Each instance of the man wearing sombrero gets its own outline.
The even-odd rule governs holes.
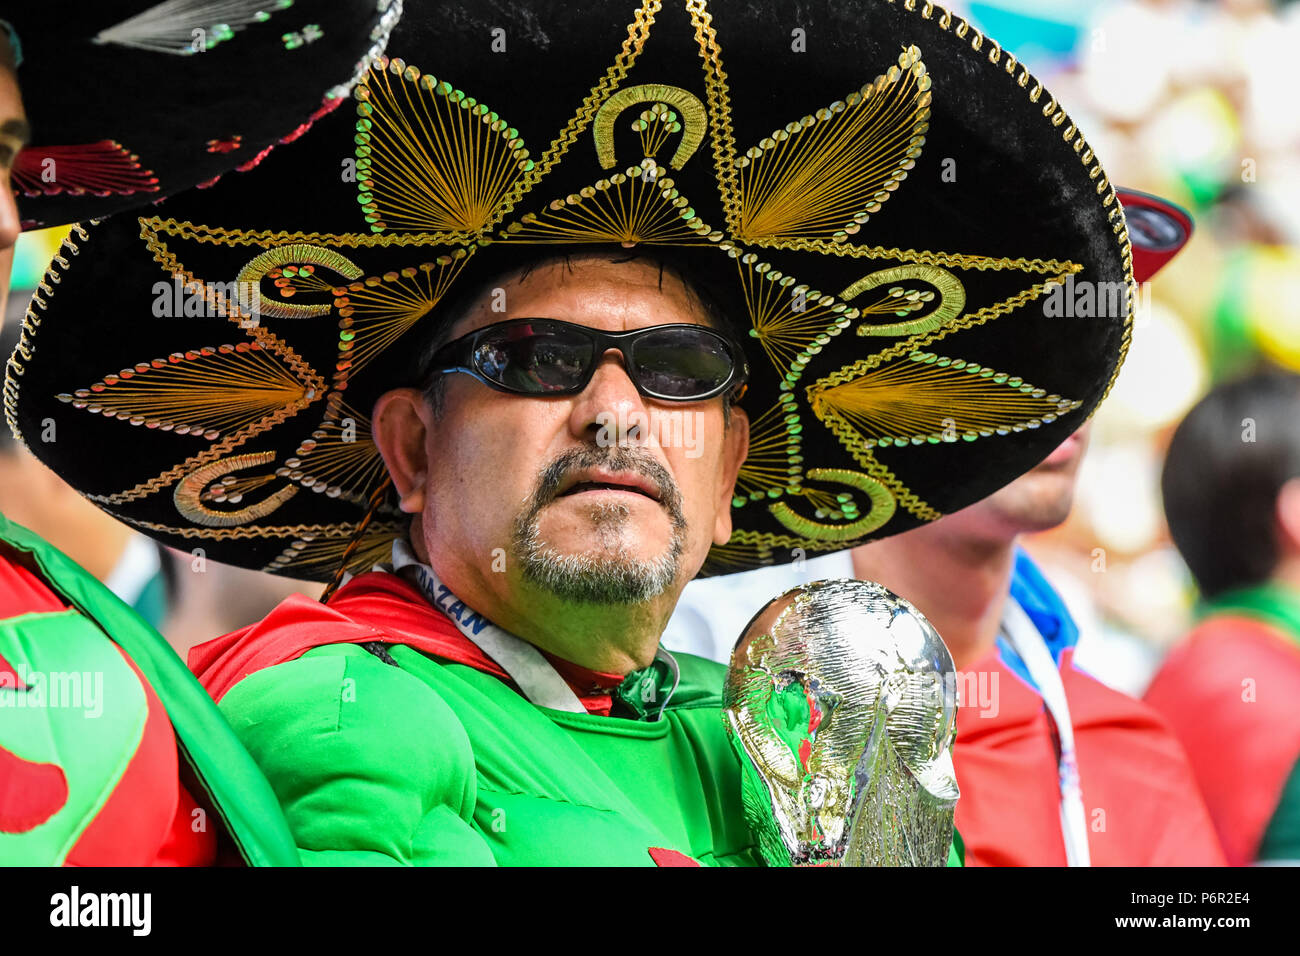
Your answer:
[[[1093,410],[1112,382],[1131,332],[1134,275],[1123,212],[1095,154],[1055,100],[1013,57],[937,6],[921,3],[804,4],[797,20],[781,4],[608,0],[580,7],[537,1],[522,22],[513,4],[409,4],[382,66],[359,83],[352,115],[336,111],[241,181],[173,200],[146,215],[92,227],[39,314],[5,388],[10,421],[29,440],[51,415],[67,440],[33,450],[102,507],[157,538],[214,558],[296,577],[350,578],[323,606],[293,597],[256,626],[196,648],[190,663],[274,785],[306,862],[745,863],[758,859],[741,814],[739,772],[719,718],[720,666],[658,649],[659,636],[687,580],[833,551],[913,527],[984,496],[1039,461]],[[180,289],[204,304],[182,318],[167,314]],[[1059,287],[1080,291],[1062,315],[1044,305]],[[68,317],[93,308],[105,321],[74,327]]]

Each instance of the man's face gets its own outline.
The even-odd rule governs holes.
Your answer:
[[[7,301],[13,252],[20,229],[20,221],[10,182],[11,165],[26,141],[28,128],[15,73],[11,66],[12,60],[7,34],[0,28],[0,321],[2,321]]]
[[[1063,523],[1070,513],[1078,470],[1089,441],[1091,426],[1090,420],[1073,433],[1040,464],[990,496],[941,520],[949,526],[959,524],[975,533],[999,538],[1047,530]]]
[[[597,604],[630,604],[677,592],[702,566],[711,543],[724,543],[730,535],[730,502],[735,476],[745,451],[747,423],[739,409],[725,429],[722,398],[692,403],[661,402],[640,396],[615,350],[601,357],[589,385],[578,395],[545,398],[501,393],[463,374],[447,375],[441,417],[426,416],[426,490],[416,529],[441,576],[483,573],[504,553],[504,568],[494,583],[520,581],[566,600]],[[672,323],[709,324],[703,310],[674,274],[650,262],[574,257],[568,267],[563,261],[542,263],[522,278],[516,273],[500,280],[506,311],[491,311],[500,296],[485,296],[451,329],[451,339],[512,318],[546,317],[608,331],[625,331]],[[645,424],[639,436],[626,434],[628,424]]]

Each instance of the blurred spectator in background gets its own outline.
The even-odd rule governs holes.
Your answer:
[[[1163,474],[1164,505],[1172,535],[1203,595],[1202,619],[1188,638],[1171,652],[1147,693],[1147,701],[1167,717],[1187,750],[1230,863],[1300,863],[1300,375],[1266,369],[1214,388],[1190,413],[1173,436]]]

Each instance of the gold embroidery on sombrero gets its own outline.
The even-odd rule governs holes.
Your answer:
[[[226,294],[224,283],[216,282],[212,287],[187,270],[154,229],[156,222],[140,217],[141,237],[157,263],[165,273],[181,280],[185,288],[198,288],[210,304],[213,314],[222,316],[237,326],[246,337],[252,339],[262,348],[274,354],[307,384],[310,400],[315,400],[323,390],[324,382],[318,372],[282,340],[255,321],[251,313],[241,308],[239,301],[231,301]]]
[[[199,467],[178,482],[172,495],[177,511],[192,523],[208,527],[231,527],[244,525],[267,516],[299,491],[296,485],[285,485],[262,500],[232,511],[221,511],[209,508],[204,501],[238,504],[245,493],[275,480],[275,475],[263,476],[241,482],[232,472],[272,462],[276,456],[274,450],[228,457]]]
[[[707,126],[707,112],[702,102],[693,94],[679,87],[660,84],[644,84],[621,90],[608,99],[597,112],[592,131],[598,158],[603,169],[614,169],[617,163],[614,148],[614,125],[621,112],[630,106],[648,102],[653,104],[649,109],[643,110],[632,124],[632,129],[640,134],[643,158],[655,157],[670,135],[680,132],[682,136],[678,147],[669,163],[674,169],[681,169],[701,145]],[[680,116],[671,107],[680,111]]]
[[[263,418],[266,414],[300,403],[308,387],[258,344],[243,342],[171,354],[109,374],[88,387],[57,395],[60,401],[96,414],[183,435],[194,435],[213,440]]]
[[[1072,121],[1062,133],[1063,142],[1070,144],[1094,182],[1097,195],[1101,197],[1121,249],[1125,284],[1128,289],[1125,320],[1118,359],[1099,401],[1104,401],[1113,386],[1124,363],[1131,341],[1135,299],[1131,244],[1123,212],[1101,164]],[[1034,78],[1034,86],[1028,95],[1030,102],[1037,104],[1046,90],[1021,63],[1021,72],[1015,83],[1024,90]],[[1061,126],[1070,118],[1049,92],[1049,103],[1042,108],[1042,115],[1057,128]],[[978,30],[972,29],[966,21],[958,17],[954,34],[962,40],[972,33],[970,43],[972,49],[979,53],[984,38]],[[996,42],[992,42],[987,58],[992,65],[998,65],[1002,51]],[[952,27],[953,15],[945,10],[937,22],[940,29],[947,31]],[[1014,75],[1017,63],[1013,55],[1008,54],[1003,68],[1008,76]],[[926,1],[920,14],[923,19],[930,20],[936,6]],[[916,11],[916,0],[903,0],[902,9]]]
[[[728,569],[748,568],[773,564],[773,550],[779,548],[793,553],[797,551],[812,552],[829,549],[830,545],[821,541],[765,532],[736,529],[727,543],[723,545],[715,545],[710,549],[704,571],[706,575],[721,573]]]
[[[345,551],[351,542],[351,535],[325,535],[308,533],[293,541],[261,570],[273,572],[291,571],[293,576],[309,576],[313,571],[328,575],[334,573]],[[348,563],[348,570],[355,574],[370,570],[377,563],[386,562],[391,556],[393,539],[405,533],[405,524],[398,522],[373,523],[366,531]]]
[[[449,240],[471,236],[499,220],[503,197],[533,165],[520,134],[492,109],[448,83],[394,58],[385,70],[370,70],[356,88],[358,200],[371,231],[405,230],[432,233]]]
[[[197,242],[232,247],[244,245],[268,247],[293,243],[327,244],[348,248],[416,247],[430,245],[447,245],[435,236],[418,233],[373,234],[369,233],[329,233],[277,230],[259,230],[221,227],[158,217],[140,217],[142,239],[153,243],[150,248],[162,242],[160,235],[166,235]]]
[[[944,516],[941,512],[931,506],[915,494],[882,463],[878,461],[869,447],[863,445],[850,448],[851,453],[860,466],[864,468],[868,474],[890,490],[899,506],[923,522],[936,520]],[[829,423],[834,431],[836,423]],[[840,425],[847,427],[841,420]],[[836,434],[843,439],[837,430]]]
[[[432,310],[444,295],[469,257],[465,250],[457,249],[430,262],[357,281],[332,289],[334,307],[339,317],[338,363],[334,379],[336,388],[366,365]]]
[[[249,323],[250,316],[235,303],[227,300],[224,291],[198,280],[180,262],[153,228],[157,222],[140,217],[141,236],[154,259],[167,274],[178,277],[187,288],[197,283],[209,300],[221,303],[218,313],[237,326],[242,334],[254,341],[225,347],[229,352],[216,351],[224,355],[253,351],[263,351],[275,357],[283,368],[287,368],[301,385],[301,390],[261,417],[225,434],[208,450],[193,456],[153,477],[122,491],[107,495],[87,494],[87,499],[102,505],[120,504],[141,499],[171,485],[197,468],[225,456],[251,438],[272,428],[322,398],[325,391],[323,378],[278,337],[262,326]],[[164,360],[156,359],[121,371],[143,373]],[[177,364],[189,355],[201,353],[173,353],[164,364]],[[241,380],[235,387],[246,387],[249,383]],[[259,383],[255,382],[252,390],[256,392]],[[222,401],[228,400],[228,396],[222,393]]]
[[[884,447],[973,440],[1035,428],[1079,407],[1082,403],[1049,394],[1017,377],[972,363],[928,353],[913,352],[906,360],[868,370],[865,362],[853,363],[810,387],[807,394],[814,414],[823,421],[840,420],[851,426],[851,441]],[[847,437],[836,430],[842,443]]]
[[[722,233],[710,233],[710,227],[697,215],[686,197],[680,194],[673,179],[650,158],[639,167],[630,167],[564,198],[554,200],[540,213],[528,213],[502,231],[501,238],[508,241],[551,243],[617,242],[626,247],[644,244],[690,245],[721,239]]]
[[[1012,312],[1027,302],[1035,300],[1051,287],[1065,279],[1064,274],[1042,283],[1038,283],[1002,301],[965,314],[953,319],[936,329],[919,331],[907,338],[854,364],[853,368],[861,367],[861,372],[875,368],[904,355],[917,351],[924,346],[943,340],[954,332],[975,327]],[[850,376],[847,367],[831,374],[808,388],[813,388],[824,383],[838,384]],[[1072,265],[1070,272],[1081,272],[1082,266]]]
[[[717,180],[728,228],[735,235],[740,222],[740,196],[737,184],[736,151],[735,137],[732,125],[727,78],[722,66],[720,50],[706,0],[687,0],[686,6],[695,30],[695,37],[703,63],[707,105],[709,116],[709,136],[713,154]]]
[[[202,538],[220,541],[275,538],[292,539],[308,536],[341,536],[345,541],[356,526],[357,522],[322,523],[273,526],[251,525],[222,528],[210,528],[191,526],[176,526],[132,517],[105,507],[104,511],[116,519],[140,529],[189,539]]]
[[[992,257],[940,251],[907,249],[839,243],[818,239],[797,238],[775,241],[760,238],[752,241],[753,245],[766,248],[780,248],[850,258],[882,259],[908,263],[985,271],[1013,269],[1036,274],[1056,275],[1066,271],[1078,271],[1081,267],[1071,262],[1052,259]]]
[[[6,422],[13,436],[20,442],[24,442],[17,420],[17,408],[24,362],[30,362],[35,349],[35,335],[42,321],[36,309],[45,310],[45,301],[40,298],[39,291],[43,291],[48,295],[54,295],[49,283],[61,284],[61,271],[67,270],[70,264],[64,253],[79,255],[81,250],[76,242],[90,239],[87,230],[80,224],[75,223],[70,226],[70,232],[61,242],[59,252],[54,255],[38,287],[38,293],[34,293],[22,318],[18,339],[13,353],[7,358],[5,366],[4,401]]]
[[[627,30],[628,36],[614,62],[584,100],[576,113],[546,151],[505,196],[500,212],[502,216],[509,214],[524,195],[528,192],[553,168],[592,121],[600,107],[623,80],[634,64],[648,38],[655,16],[661,9],[661,0],[643,0]]]
[[[839,294],[846,303],[867,292],[888,286],[883,294],[879,293],[868,303],[857,303],[863,315],[904,317],[927,308],[938,294],[939,303],[925,315],[909,318],[904,321],[873,324],[865,322],[857,326],[857,335],[864,336],[899,335],[933,331],[961,313],[966,303],[965,290],[960,280],[948,270],[936,266],[908,265],[873,272],[854,282]],[[917,282],[932,286],[930,290],[919,288]]]
[[[757,340],[777,370],[791,383],[792,367],[803,356],[810,356],[827,344],[833,336],[849,326],[859,313],[832,296],[798,283],[794,277],[774,272],[753,253],[740,254],[730,243],[721,246],[737,260],[739,280],[752,327],[748,334]]]
[[[370,419],[349,406],[340,399],[337,403],[329,401],[329,417],[297,447],[295,456],[286,459],[276,473],[312,490],[332,498],[339,497],[359,505],[364,504],[369,490],[381,481],[385,474],[384,465],[373,439]]]
[[[740,240],[819,237],[842,243],[856,233],[896,190],[921,153],[930,116],[930,79],[915,45],[902,53],[897,64],[860,90],[776,131],[738,159],[741,200],[740,222],[736,234]]]
[[[755,501],[778,496],[784,491],[796,492],[802,472],[801,437],[802,428],[798,416],[782,402],[778,402],[751,420],[749,452],[738,473],[733,500],[733,507],[743,506],[746,500]]]
[[[330,307],[326,304],[300,304],[271,300],[261,290],[261,280],[265,276],[273,279],[282,296],[291,297],[300,289],[329,289],[329,285],[315,275],[314,266],[323,266],[348,279],[356,279],[362,275],[362,269],[336,250],[312,244],[296,243],[268,249],[245,264],[236,277],[236,282],[255,284],[257,288],[256,301],[256,314],[279,318],[307,318],[328,314]]]
[[[837,495],[838,509],[848,524],[826,524],[796,513],[784,500],[769,505],[768,510],[781,525],[807,538],[831,542],[845,542],[860,538],[885,525],[897,510],[894,496],[883,484],[867,475],[846,469],[830,468],[808,469],[807,478],[812,481],[832,482],[852,488],[866,495],[870,504],[868,512],[860,517],[858,506],[851,496],[842,492]]]

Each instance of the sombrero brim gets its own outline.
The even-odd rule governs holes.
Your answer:
[[[328,578],[344,556],[365,567],[401,529],[392,501],[381,503],[357,546],[353,538],[385,473],[367,429],[375,397],[412,379],[412,356],[440,316],[438,302],[479,273],[580,244],[670,248],[729,291],[729,307],[750,355],[751,452],[736,485],[731,543],[713,550],[704,574],[737,570],[852,546],[913,527],[978,500],[1035,465],[1088,417],[1114,380],[1130,337],[1134,275],[1124,215],[1098,159],[1058,103],[1024,67],[962,21],[929,4],[805,2],[796,18],[783,2],[533,2],[520,22],[519,5],[478,1],[408,5],[388,48],[395,58],[359,83],[352,111],[336,111],[248,175],[172,199],[150,214],[81,228],[37,295],[5,384],[8,420],[37,455],[105,509],[169,544],[293,577]],[[256,287],[261,315],[254,326],[231,304],[238,281]],[[193,305],[204,315],[158,315]]]
[[[25,229],[52,226],[107,215],[164,198],[238,168],[251,169],[276,145],[294,139],[319,115],[336,105],[383,48],[401,10],[401,0],[198,0],[162,3],[137,0],[99,0],[95,3],[30,3],[4,14],[19,38],[23,58],[17,73],[34,138],[17,157],[11,179]]]

